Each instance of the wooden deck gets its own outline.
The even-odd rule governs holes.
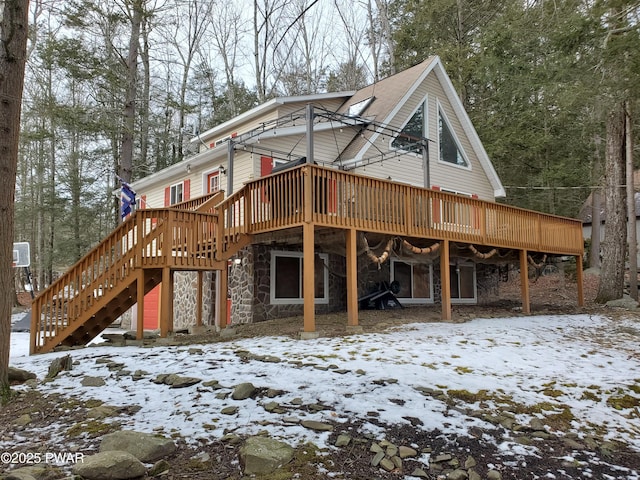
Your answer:
[[[226,290],[226,261],[259,234],[298,227],[303,230],[305,319],[304,331],[315,331],[313,274],[314,230],[319,227],[341,229],[346,233],[348,323],[357,326],[357,301],[356,234],[360,231],[434,240],[441,243],[441,266],[449,265],[449,244],[454,243],[518,250],[521,268],[525,272],[528,252],[575,256],[578,263],[578,303],[582,303],[581,266],[583,250],[581,221],[516,208],[463,196],[400,184],[313,165],[304,165],[250,182],[225,200],[222,193],[200,197],[165,209],[147,209],[137,211],[34,300],[32,305],[31,354],[52,351],[57,346],[86,344],[137,302],[139,318],[144,310],[144,295],[162,281],[162,312],[172,312],[172,275],[174,271],[221,271],[221,290]],[[172,330],[172,314],[165,313],[160,324],[162,336]],[[451,317],[449,292],[443,287],[443,318]],[[523,291],[524,310],[528,312],[528,285],[524,280]],[[226,302],[219,302],[219,318],[226,318]],[[442,285],[448,285],[448,279],[442,278]],[[448,275],[448,268],[441,268],[444,275]]]

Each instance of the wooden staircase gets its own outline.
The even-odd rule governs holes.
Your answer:
[[[85,345],[134,305],[142,293],[146,294],[162,281],[164,270],[207,271],[224,269],[230,257],[250,242],[250,236],[238,228],[228,229],[229,217],[218,206],[225,196],[222,191],[175,205],[171,208],[138,210],[32,301],[31,353],[46,353],[60,346]]]

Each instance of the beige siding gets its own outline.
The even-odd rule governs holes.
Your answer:
[[[410,98],[399,110],[389,124],[400,129],[426,96],[427,100],[427,112],[428,120],[427,135],[429,139],[429,173],[431,185],[467,194],[477,194],[481,199],[494,200],[494,191],[460,122],[446,96],[435,74],[431,73]],[[398,182],[424,186],[424,170],[421,155],[408,154],[398,158],[386,160],[358,168],[355,172],[380,178],[390,178]],[[471,167],[464,168],[439,161],[438,126],[438,102],[445,113]],[[378,136],[374,144],[382,151],[389,150],[392,139],[387,136]],[[363,155],[364,159],[377,153],[377,148],[371,147]]]
[[[429,131],[432,142],[430,146],[431,154],[431,184],[468,194],[477,194],[481,199],[494,200],[494,191],[484,170],[480,163],[468,137],[464,131],[461,123],[445,94],[436,76],[432,74],[427,77],[430,92],[434,92],[429,98]],[[442,108],[463,151],[467,160],[470,164],[470,169],[460,167],[439,161],[438,124],[438,104]]]

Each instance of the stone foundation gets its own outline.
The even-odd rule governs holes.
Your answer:
[[[174,330],[184,329],[196,324],[197,310],[196,299],[197,301],[198,277],[197,272],[175,272],[174,275]],[[214,292],[212,288],[212,280],[213,272],[204,272],[203,276],[202,293],[202,321],[204,325],[212,325],[214,316],[212,307],[213,303],[212,299]]]

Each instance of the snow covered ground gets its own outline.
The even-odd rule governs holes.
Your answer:
[[[640,404],[640,318],[634,317],[618,320],[587,315],[476,319],[462,324],[440,323],[414,323],[379,334],[366,334],[301,341],[285,337],[263,337],[203,345],[144,348],[99,346],[73,351],[74,369],[39,387],[41,391],[86,399],[95,398],[114,406],[135,405],[142,407],[136,414],[117,418],[125,427],[141,431],[177,432],[194,442],[201,436],[223,435],[226,430],[248,435],[266,430],[272,435],[294,444],[308,439],[321,446],[327,444],[329,433],[318,433],[289,422],[281,414],[265,411],[264,404],[272,399],[261,397],[240,402],[219,394],[247,381],[258,387],[284,391],[276,399],[281,405],[322,404],[328,409],[296,414],[310,420],[340,422],[362,420],[364,429],[375,435],[381,429],[376,423],[409,424],[409,418],[420,418],[422,429],[464,435],[473,427],[496,428],[480,416],[471,416],[437,398],[440,393],[466,400],[465,407],[490,412],[511,411],[520,425],[569,410],[572,417],[569,431],[554,431],[553,424],[546,426],[549,432],[561,436],[573,432],[580,438],[596,433],[605,439],[624,442],[631,451],[640,452],[640,417],[636,404]],[[13,333],[11,341],[11,365],[34,372],[42,380],[52,359],[66,352],[28,357],[28,333]],[[151,382],[159,374],[171,373],[200,378],[203,382],[217,380],[223,388],[218,390],[198,384],[188,388],[174,389]],[[144,370],[142,380],[134,381],[131,375],[109,370],[100,358],[124,364],[124,371]],[[507,441],[501,446],[506,452],[535,453],[535,448]],[[80,386],[84,376],[101,376],[107,384],[99,388]],[[235,415],[221,415],[222,408],[240,406]],[[370,412],[378,412],[373,423]]]

